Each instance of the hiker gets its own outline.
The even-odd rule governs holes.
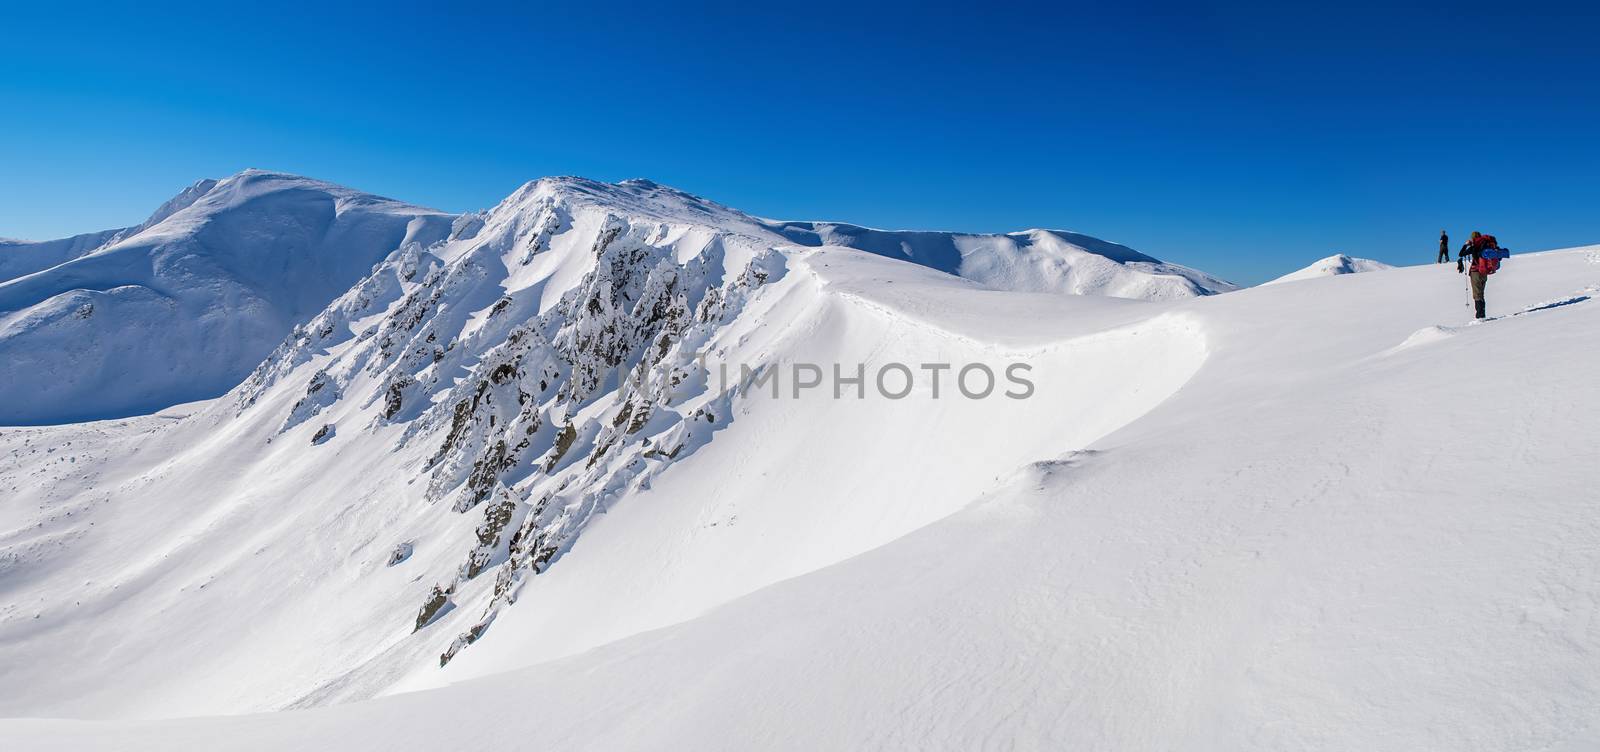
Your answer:
[[[1460,248],[1457,260],[1458,273],[1468,272],[1476,319],[1484,319],[1486,315],[1486,306],[1484,296],[1487,277],[1497,271],[1503,255],[1494,236],[1474,231],[1469,241]],[[1464,259],[1470,256],[1472,260],[1470,266],[1464,266]]]
[[[1448,236],[1445,230],[1441,230],[1441,234],[1439,242],[1439,251],[1436,263],[1446,263],[1449,259],[1449,243]]]

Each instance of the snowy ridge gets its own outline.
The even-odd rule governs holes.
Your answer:
[[[120,236],[130,228],[118,229],[87,233],[50,241],[32,241],[0,239],[0,282],[24,276],[61,264],[89,253]]]
[[[1161,261],[1127,247],[1085,235],[1057,230],[1031,230],[1007,234],[977,234],[928,231],[889,231],[836,222],[777,221],[761,219],[686,192],[639,178],[610,185],[573,176],[538,180],[524,186],[508,200],[530,193],[559,189],[573,205],[593,206],[637,218],[710,228],[760,245],[838,246],[909,261],[995,289],[1148,299],[1179,299],[1235,290],[1237,286],[1193,269]]]
[[[52,241],[27,241],[0,239],[0,283],[28,275],[93,253],[144,231],[194,203],[213,189],[219,181],[211,179],[201,179],[161,205],[142,223],[136,226],[83,234]]]
[[[397,252],[412,258],[444,238],[451,217],[298,176],[250,170],[222,181],[202,180],[179,193],[138,226],[54,241],[0,245],[0,354],[8,355],[0,372],[22,388],[0,398],[0,424],[31,424],[125,416],[220,394],[235,385],[280,339],[365,275],[372,264]],[[542,240],[565,230],[566,217],[531,207],[559,194],[562,205],[673,227],[698,239],[720,238],[746,248],[839,245],[906,259],[998,289],[1170,300],[1234,289],[1230,283],[1087,236],[1043,229],[1005,235],[881,231],[835,223],[770,222],[645,179],[612,184],[559,176],[526,183],[495,210],[464,216],[449,231],[456,239],[469,238],[485,225],[488,215],[516,205],[523,220],[548,223],[537,227],[501,226],[525,245],[512,267],[526,267]],[[522,276],[552,274],[552,293],[564,292],[584,269],[566,260],[561,270],[527,269]],[[436,256],[446,262],[476,246],[457,243]],[[138,344],[154,333],[160,334],[158,350]],[[360,282],[370,295],[377,280]]]
[[[1060,230],[1035,230],[999,235],[877,230],[847,224],[815,222],[767,222],[766,226],[793,242],[809,246],[831,245],[854,248],[909,261],[970,279],[992,288],[1025,292],[1050,292],[1157,300],[1170,300],[1214,294],[1239,289],[1236,285],[1189,268],[1161,261],[1118,244]]]
[[[200,181],[173,198],[140,226],[63,245],[60,262],[0,284],[0,382],[12,386],[0,393],[0,424],[29,424],[123,416],[219,395],[234,386],[291,330],[369,272],[373,263],[408,246],[424,247],[444,238],[452,217],[310,179],[252,170],[221,181]]]

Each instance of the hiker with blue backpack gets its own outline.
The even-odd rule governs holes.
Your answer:
[[[1472,298],[1474,303],[1476,319],[1484,319],[1486,315],[1486,305],[1484,295],[1487,278],[1499,269],[1501,260],[1509,257],[1509,252],[1499,246],[1495,237],[1474,231],[1470,239],[1459,251],[1457,262],[1458,273],[1468,273]],[[1470,267],[1464,264],[1465,259],[1470,256],[1471,260]]]

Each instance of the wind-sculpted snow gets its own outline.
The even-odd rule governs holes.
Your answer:
[[[202,181],[168,202],[144,225],[115,233],[104,244],[36,272],[0,283],[0,385],[0,424],[29,424],[125,416],[222,394],[238,384],[285,335],[367,274],[374,263],[400,248],[425,247],[445,238],[452,217],[312,180],[248,170],[222,182]]]

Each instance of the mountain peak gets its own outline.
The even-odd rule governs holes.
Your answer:
[[[219,184],[219,180],[207,178],[197,181],[181,191],[159,207],[147,218],[145,222],[128,232],[124,233],[122,237],[128,237],[155,225],[180,211],[187,208],[210,192]]]
[[[257,168],[246,168],[223,179],[219,182],[238,184],[243,184],[263,182],[283,182],[334,185],[317,179],[288,172]]]
[[[18,249],[15,273],[0,260],[0,345],[0,382],[18,386],[0,400],[0,422],[19,424],[119,417],[222,394],[241,380],[292,330],[369,272],[373,265],[398,250],[430,245],[448,236],[454,216],[299,176],[251,168],[221,180],[199,180],[163,204],[140,226]],[[105,342],[94,355],[96,365],[85,367],[71,344]],[[146,340],[148,332],[162,332],[160,339]]]
[[[1263,284],[1273,284],[1292,281],[1367,272],[1393,268],[1391,265],[1374,260],[1350,256],[1343,253],[1336,253],[1316,261],[1301,269]]]

